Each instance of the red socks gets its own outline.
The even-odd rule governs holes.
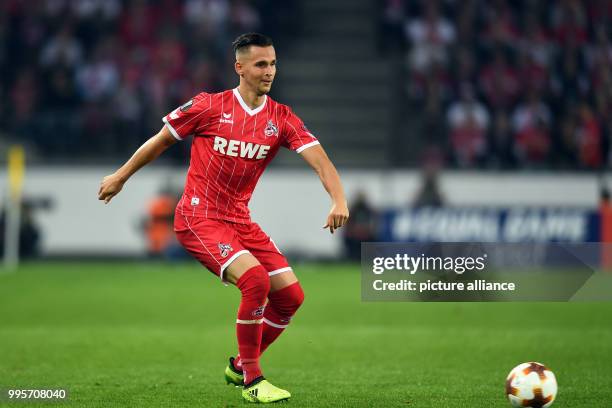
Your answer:
[[[268,295],[269,303],[264,314],[264,324],[260,349],[259,351],[260,355],[266,350],[268,346],[276,340],[288,325],[291,319],[304,300],[304,293],[298,281],[290,285]]]
[[[291,319],[304,300],[304,293],[298,281],[292,284],[268,295],[269,302],[265,309],[263,320],[264,324],[259,354],[260,355],[266,350],[268,346],[276,340],[288,325]],[[239,354],[234,361],[235,368],[244,370],[245,359],[242,352],[239,348]]]
[[[244,383],[247,384],[262,375],[259,363],[259,352],[262,336],[262,325],[264,314],[265,302],[270,289],[270,282],[267,272],[263,266],[259,265],[248,269],[237,281],[236,286],[240,289],[242,296],[237,318],[237,332],[238,346],[244,377]]]

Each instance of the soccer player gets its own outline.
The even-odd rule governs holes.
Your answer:
[[[114,173],[103,178],[97,197],[107,203],[119,193],[127,180],[139,169],[156,158],[171,145],[188,137],[193,137],[190,165],[183,195],[175,210],[174,228],[181,244],[203,265],[225,282],[233,283],[242,292],[236,324],[238,355],[230,360],[224,374],[227,382],[243,386],[242,397],[249,402],[274,402],[289,399],[290,393],[273,385],[264,378],[258,358],[282,333],[303,301],[304,295],[297,278],[284,256],[275,244],[250,217],[248,203],[257,182],[266,167],[282,146],[295,151],[315,170],[332,200],[332,205],[324,226],[332,233],[347,222],[349,213],[339,175],[317,139],[289,107],[276,102],[268,97],[276,72],[276,55],[271,39],[261,34],[251,33],[239,36],[233,43],[236,59],[234,66],[240,80],[237,88],[218,93],[201,93],[163,118],[164,125],[160,131],[141,146],[127,162]],[[274,199],[292,199],[280,196]]]

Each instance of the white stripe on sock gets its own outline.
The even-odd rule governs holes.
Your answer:
[[[277,328],[281,328],[283,329],[288,327],[288,325],[283,325],[277,324],[265,318],[263,318],[263,322],[273,327]]]
[[[244,320],[238,319],[237,318],[236,323],[241,324],[260,324],[262,323],[264,319],[252,320]]]

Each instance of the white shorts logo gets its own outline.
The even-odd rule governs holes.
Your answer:
[[[197,197],[192,197],[191,202],[191,206],[195,206],[199,205],[199,198]]]

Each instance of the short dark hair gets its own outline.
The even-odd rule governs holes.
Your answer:
[[[261,46],[259,47],[274,46],[271,38],[265,35],[258,33],[245,33],[237,37],[232,44],[233,49],[234,53],[247,48],[251,46]]]

